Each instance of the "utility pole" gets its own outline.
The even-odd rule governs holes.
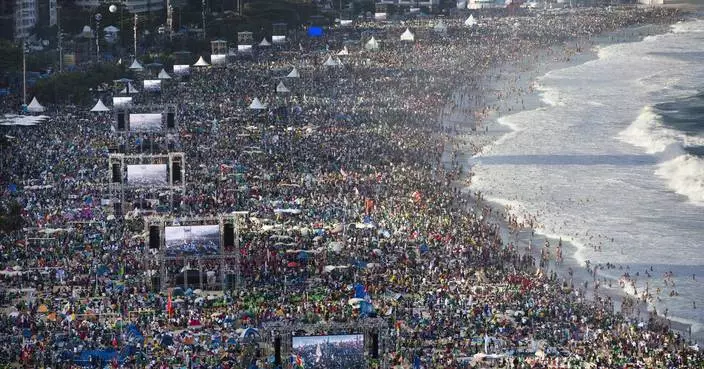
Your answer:
[[[95,16],[96,32],[95,30],[96,46],[96,62],[100,63],[100,49],[99,45],[100,35],[100,20],[102,19],[102,15],[98,12]]]
[[[203,35],[203,39],[206,39],[206,0],[202,0],[202,21]]]

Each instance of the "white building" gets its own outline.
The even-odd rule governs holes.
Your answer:
[[[14,0],[14,10],[12,18],[13,21],[12,34],[15,40],[20,40],[29,37],[37,25],[48,26],[53,26],[57,24],[57,0]]]
[[[114,3],[124,3],[130,13],[142,13],[164,10],[164,0],[115,0]],[[111,3],[110,1],[100,0],[75,0],[75,5],[88,9],[94,8],[106,3]]]

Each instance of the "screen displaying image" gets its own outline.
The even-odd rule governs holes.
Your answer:
[[[143,165],[127,165],[127,181],[128,185],[141,187],[164,186],[168,184],[167,168],[167,164],[145,164]]]
[[[306,368],[316,368],[337,369],[356,368],[360,367],[360,363],[364,362],[364,340],[362,334],[355,334],[351,335],[311,336],[294,336],[292,340],[292,360],[299,361],[302,366]]]
[[[182,76],[187,75],[190,73],[190,66],[188,65],[174,65],[174,74]]]
[[[238,45],[238,51],[240,52],[251,51],[252,49],[252,45]]]
[[[144,89],[145,91],[156,92],[160,92],[161,90],[161,80],[144,80]]]
[[[284,43],[286,40],[286,36],[284,35],[273,35],[272,38],[272,42],[275,43]]]
[[[132,97],[113,97],[113,106],[116,107],[123,107],[132,105]]]
[[[207,255],[218,254],[220,247],[220,229],[219,225],[199,225],[197,226],[169,226],[165,227],[165,234],[164,238],[165,242],[166,256],[172,256],[185,254],[194,255]]]
[[[148,132],[160,131],[162,128],[162,113],[150,113],[148,114],[130,114],[129,119],[130,129],[131,131]]]
[[[227,59],[226,60],[227,55],[223,54],[212,54],[211,57],[211,64],[215,65],[219,65],[224,64],[226,63]]]

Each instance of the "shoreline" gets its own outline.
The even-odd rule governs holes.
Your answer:
[[[653,313],[654,305],[643,301],[626,290],[630,286],[618,286],[621,280],[608,276],[602,265],[592,265],[578,256],[583,246],[577,245],[571,237],[562,237],[531,226],[520,227],[517,232],[510,224],[509,217],[515,217],[510,206],[511,202],[501,199],[478,199],[471,184],[473,160],[484,152],[520,131],[502,122],[503,118],[525,111],[535,110],[554,103],[540,92],[538,80],[550,72],[573,67],[598,59],[598,49],[619,43],[640,42],[646,37],[670,32],[670,24],[644,24],[627,27],[590,38],[580,38],[567,40],[562,43],[531,51],[522,61],[502,64],[487,71],[490,87],[486,92],[507,91],[501,84],[513,84],[514,89],[506,96],[492,100],[497,106],[486,119],[486,124],[475,130],[468,126],[453,136],[453,152],[448,156],[457,157],[461,167],[466,167],[455,185],[463,192],[470,194],[471,206],[476,206],[480,210],[486,203],[492,210],[492,222],[499,225],[504,247],[515,247],[523,254],[529,254],[540,264],[541,250],[546,241],[553,246],[548,252],[552,253],[560,242],[562,246],[562,261],[558,263],[552,254],[544,266],[537,267],[549,276],[555,273],[554,279],[560,279],[563,285],[571,285],[583,297],[596,303],[597,299],[604,299],[613,304],[614,311],[638,322],[647,323],[649,319],[654,319],[693,342],[704,342],[704,330],[699,329],[692,333],[692,328],[700,323],[684,321],[675,316],[665,317]],[[506,78],[513,73],[502,73],[502,69],[518,73],[518,79]],[[525,70],[527,59],[540,61]],[[571,55],[564,59],[555,59],[562,55]],[[501,78],[493,79],[495,71]],[[470,124],[477,123],[470,119]],[[595,282],[599,287],[594,289]]]

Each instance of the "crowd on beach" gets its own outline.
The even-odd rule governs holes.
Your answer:
[[[461,18],[409,19],[400,23],[366,22],[330,29],[324,38],[300,41],[299,45],[256,50],[254,57],[237,58],[224,66],[193,68],[188,79],[165,81],[161,94],[134,94],[135,105],[176,104],[179,130],[164,135],[114,132],[114,113],[91,113],[86,106],[48,106],[47,119],[36,126],[0,127],[5,139],[0,150],[1,207],[20,204],[24,229],[0,236],[1,367],[52,368],[89,367],[164,368],[268,368],[296,366],[295,360],[275,358],[271,337],[265,335],[267,324],[310,324],[312,335],[347,333],[332,325],[378,319],[382,344],[378,356],[369,353],[368,366],[408,368],[526,368],[581,367],[703,368],[704,354],[654,319],[642,321],[615,312],[609,298],[585,299],[584,289],[560,278],[549,269],[550,258],[539,260],[502,240],[492,210],[480,198],[459,191],[463,169],[453,150],[457,128],[447,117],[466,116],[467,129],[477,129],[495,108],[486,102],[486,71],[497,66],[520,62],[529,65],[536,50],[636,24],[673,22],[679,14],[673,9],[612,8],[509,16],[477,16],[478,25],[465,26]],[[228,250],[224,261],[192,257],[162,261],[150,249],[143,217],[151,215],[190,218],[213,217],[246,211],[238,220],[238,250]],[[183,152],[186,159],[186,191],[167,197],[164,189],[128,190],[126,214],[117,214],[104,198],[110,198],[108,154],[123,144],[130,153]],[[190,267],[215,277],[175,288],[178,272]],[[240,272],[235,290],[217,276]],[[416,34],[413,43],[398,40],[407,27]],[[378,51],[364,48],[371,35],[380,42]],[[163,268],[167,278],[154,287],[153,278]],[[322,66],[327,57],[339,58],[342,65]],[[259,98],[267,108],[249,109],[253,98]],[[4,112],[17,112],[17,107],[5,100]],[[290,89],[290,93],[276,93],[279,81]],[[301,78],[285,78],[294,66]],[[568,58],[572,49],[554,56]]]

